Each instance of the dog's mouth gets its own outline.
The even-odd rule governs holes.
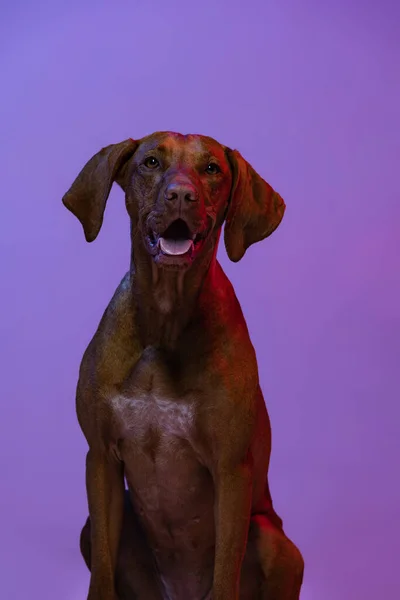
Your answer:
[[[173,221],[160,235],[153,230],[148,231],[148,240],[153,254],[179,259],[181,257],[192,258],[205,238],[202,234],[193,232],[188,225],[183,219],[180,218]]]
[[[164,254],[172,256],[181,256],[187,253],[193,249],[195,237],[193,235],[185,221],[181,219],[177,219],[171,223],[159,238],[159,245],[160,249]]]

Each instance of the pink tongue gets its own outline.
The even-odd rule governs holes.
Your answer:
[[[166,239],[160,236],[160,245],[161,249],[164,254],[177,256],[178,255],[182,255],[188,252],[191,247],[192,247],[193,243],[191,239]]]

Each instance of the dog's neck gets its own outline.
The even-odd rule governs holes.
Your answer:
[[[140,339],[144,347],[151,346],[162,347],[166,349],[174,349],[178,340],[190,321],[196,318],[199,297],[204,289],[208,280],[213,277],[213,273],[216,262],[216,254],[219,238],[209,241],[201,256],[197,258],[191,267],[186,270],[173,270],[158,267],[151,258],[141,244],[135,244],[132,239],[131,270],[133,297]]]

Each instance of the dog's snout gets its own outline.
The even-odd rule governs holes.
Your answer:
[[[199,197],[198,191],[194,185],[188,182],[182,182],[176,181],[170,183],[165,190],[164,195],[166,200],[171,201],[177,201],[196,202]]]

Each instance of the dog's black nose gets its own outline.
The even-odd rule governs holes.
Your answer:
[[[175,181],[170,183],[167,187],[164,193],[165,198],[170,201],[177,201],[196,202],[198,199],[198,193],[194,185],[188,182],[180,182]]]

